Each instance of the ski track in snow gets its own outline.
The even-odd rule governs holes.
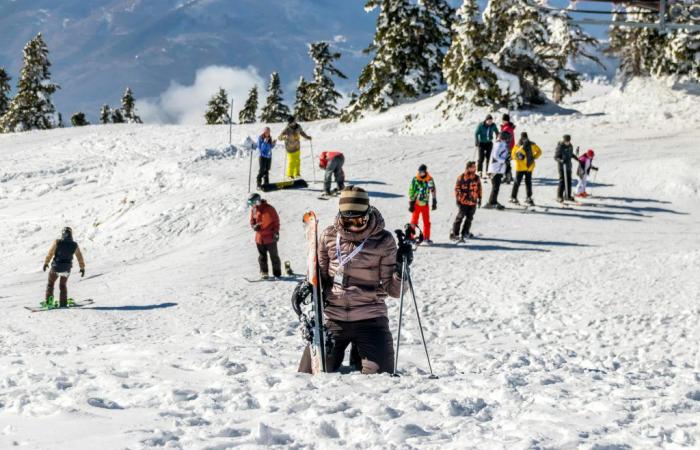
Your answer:
[[[700,301],[699,154],[698,97],[644,83],[571,103],[581,114],[516,113],[514,122],[544,149],[535,174],[535,201],[550,208],[546,213],[520,215],[478,210],[473,231],[482,236],[459,247],[446,242],[454,214],[453,183],[472,153],[472,129],[485,112],[476,110],[461,123],[433,111],[438,96],[348,126],[329,121],[307,125],[316,152],[338,149],[346,153],[348,178],[367,188],[392,231],[408,221],[405,192],[417,166],[424,161],[437,182],[439,209],[432,214],[435,245],[418,249],[412,273],[436,379],[430,381],[412,304],[406,308],[400,355],[401,377],[328,374],[315,377],[295,373],[303,343],[289,302],[294,283],[248,283],[242,279],[257,274],[256,253],[246,207],[248,158],[196,161],[209,149],[223,149],[228,127],[100,126],[0,136],[0,221],[2,225],[0,271],[0,448],[89,449],[363,448],[630,449],[700,447]],[[46,278],[39,270],[50,243],[65,224],[73,226],[88,264],[85,280],[73,275],[68,286],[75,299],[94,298],[95,304],[76,310],[32,314],[22,307],[40,302]],[[566,130],[582,148],[595,147],[601,171],[586,205],[569,209],[555,207],[554,144]],[[318,191],[300,190],[265,194],[282,216],[281,255],[299,272],[305,266],[301,213],[313,207],[325,227],[334,215],[336,201],[317,202]],[[237,126],[234,143],[256,133],[261,126]],[[310,182],[313,177],[308,144],[304,146],[303,172]],[[283,149],[277,148],[271,178],[282,175]],[[396,333],[399,301],[389,299],[391,328]],[[500,198],[506,201],[510,187],[504,184]]]

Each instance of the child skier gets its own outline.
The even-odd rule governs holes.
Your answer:
[[[577,186],[577,192],[576,197],[586,198],[588,195],[586,191],[589,176],[591,170],[599,171],[597,167],[593,166],[593,160],[595,156],[595,153],[593,149],[589,149],[585,154],[578,158],[580,163],[577,171],[577,175],[579,178],[579,182]]]
[[[71,227],[65,227],[62,231],[62,235],[60,239],[54,241],[45,259],[43,267],[44,273],[50,267],[45,296],[45,302],[41,305],[48,308],[60,307],[62,308],[70,306],[67,291],[67,283],[72,267],[73,256],[75,256],[79,263],[81,277],[84,277],[85,271],[85,265],[83,257],[78,245],[73,239]],[[54,287],[57,279],[59,280],[60,300],[58,304],[54,301]]]
[[[265,127],[262,134],[258,138],[257,147],[259,154],[259,171],[256,178],[257,187],[260,191],[262,184],[269,184],[269,172],[271,167],[272,149],[276,146],[276,141],[272,139],[269,127]]]
[[[482,196],[482,187],[480,179],[476,172],[476,163],[473,161],[469,161],[466,166],[465,172],[459,176],[455,186],[455,190],[457,205],[459,209],[449,238],[454,241],[463,242],[467,239],[473,237],[470,231],[473,218],[477,208],[481,206]]]
[[[255,231],[255,240],[258,251],[258,259],[261,277],[263,279],[268,279],[269,275],[268,268],[268,252],[272,263],[273,275],[276,278],[281,276],[281,262],[278,253],[277,243],[279,239],[280,222],[279,217],[274,207],[269,204],[256,193],[252,193],[248,199],[248,204],[251,208],[250,221],[251,228]]]
[[[430,237],[431,229],[429,204],[432,193],[432,210],[436,210],[437,206],[436,192],[434,180],[428,172],[426,164],[421,164],[418,169],[418,173],[412,180],[409,189],[409,210],[412,214],[410,222],[414,226],[418,224],[419,217],[422,216],[423,222],[423,232],[425,239],[425,243],[432,244]]]
[[[490,209],[495,208],[501,210],[506,208],[498,202],[498,197],[500,186],[506,173],[506,163],[509,158],[509,152],[508,142],[504,138],[504,133],[499,133],[497,138],[496,145],[492,153],[491,162],[489,166],[488,172],[491,177],[492,183],[492,188],[488,203],[483,208]]]

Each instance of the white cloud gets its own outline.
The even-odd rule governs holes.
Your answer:
[[[336,43],[343,43],[347,42],[347,38],[343,35],[335,35],[333,41]]]
[[[164,123],[193,125],[198,124],[204,124],[204,114],[208,102],[215,93],[221,88],[225,89],[229,95],[229,100],[233,95],[234,107],[234,120],[237,120],[237,115],[247,98],[248,92],[254,85],[258,86],[260,98],[264,98],[264,81],[258,73],[257,69],[251,66],[244,68],[221,66],[208,66],[197,71],[193,85],[187,86],[174,82],[156,99],[145,99],[137,102],[138,113],[145,123]]]

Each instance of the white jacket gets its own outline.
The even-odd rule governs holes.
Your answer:
[[[505,174],[506,170],[506,162],[510,151],[508,147],[508,143],[503,141],[497,141],[493,150],[491,154],[491,159],[488,170],[488,174]]]

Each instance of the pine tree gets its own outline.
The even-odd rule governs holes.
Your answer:
[[[111,114],[112,123],[116,124],[125,123],[125,121],[124,116],[120,108],[116,108],[112,110],[112,116]]]
[[[217,94],[215,94],[209,102],[207,111],[205,113],[206,124],[212,125],[231,124],[231,119],[229,112],[230,105],[226,91],[222,88],[220,88]]]
[[[606,51],[618,57],[620,61],[619,72],[623,77],[646,76],[651,75],[653,62],[661,58],[663,51],[664,39],[658,30],[649,28],[633,28],[622,25],[613,25],[610,30],[609,41],[609,46]],[[657,14],[638,7],[629,7],[625,9],[626,15],[616,13],[613,17],[613,22],[626,21],[636,21],[650,23],[656,23]]]
[[[271,75],[267,90],[268,94],[265,107],[264,105],[261,115],[261,121],[267,123],[273,123],[284,122],[289,116],[289,108],[283,104],[282,92],[279,74],[274,71]]]
[[[304,78],[301,76],[296,90],[296,97],[294,105],[294,116],[299,121],[312,121],[318,119],[318,112],[316,109],[311,96],[311,92],[312,84],[306,82]]]
[[[17,88],[17,94],[10,103],[8,110],[0,119],[0,130],[7,132],[22,131],[34,129],[51,129],[54,125],[55,108],[51,101],[51,95],[60,87],[51,81],[50,74],[50,63],[48,57],[49,52],[40,32],[23,49],[24,59]]]
[[[242,124],[247,124],[256,123],[257,119],[258,99],[258,91],[257,86],[254,86],[250,89],[248,97],[245,103],[244,107],[239,113],[239,122]]]
[[[110,106],[106,104],[105,104],[101,107],[100,112],[100,123],[105,124],[111,123],[112,119],[112,112]]]
[[[8,76],[4,68],[0,67],[0,118],[8,111],[10,103],[10,92],[11,88],[10,83],[11,77]],[[0,132],[2,131],[0,128]]]
[[[463,4],[457,13],[457,20],[453,25],[453,34],[452,43],[443,63],[443,74],[448,86],[444,107],[445,114],[450,114],[456,107],[468,102],[480,106],[512,106],[517,103],[518,92],[509,92],[507,88],[503,90],[499,82],[498,69],[487,59],[489,48],[481,44],[485,41],[486,29],[479,21],[479,8],[475,0],[464,0]]]
[[[421,72],[419,89],[422,94],[429,94],[435,92],[444,82],[442,69],[446,51],[451,45],[451,30],[455,17],[455,10],[444,0],[418,0],[417,17],[416,21],[417,33],[413,36],[416,41],[415,50],[417,54],[422,55],[420,68]]]
[[[72,126],[76,127],[85,126],[90,124],[87,120],[85,114],[82,112],[76,112],[78,113],[74,113],[71,117],[71,122]]]
[[[653,75],[660,76],[671,74],[676,75],[687,75],[696,82],[700,82],[700,31],[676,30],[666,36],[663,55],[652,68]]]
[[[346,75],[344,74],[334,66],[334,62],[342,55],[338,52],[331,52],[328,42],[316,42],[309,45],[309,54],[314,62],[314,83],[307,83],[301,78],[297,91],[297,102],[300,102],[300,89],[304,88],[307,90],[306,94],[301,96],[302,103],[305,99],[306,95],[310,97],[310,101],[313,106],[313,111],[303,110],[307,119],[298,119],[301,120],[310,120],[334,118],[340,116],[337,107],[337,102],[342,96],[335,88],[335,83],[330,76],[336,76],[343,79],[347,79]],[[303,82],[305,86],[301,86]]]
[[[64,123],[62,114],[59,112],[57,115],[58,118],[57,123],[57,128],[64,128]]]
[[[125,123],[142,123],[141,118],[136,114],[135,101],[131,88],[127,87],[124,94],[122,98],[122,112],[124,119]]]

